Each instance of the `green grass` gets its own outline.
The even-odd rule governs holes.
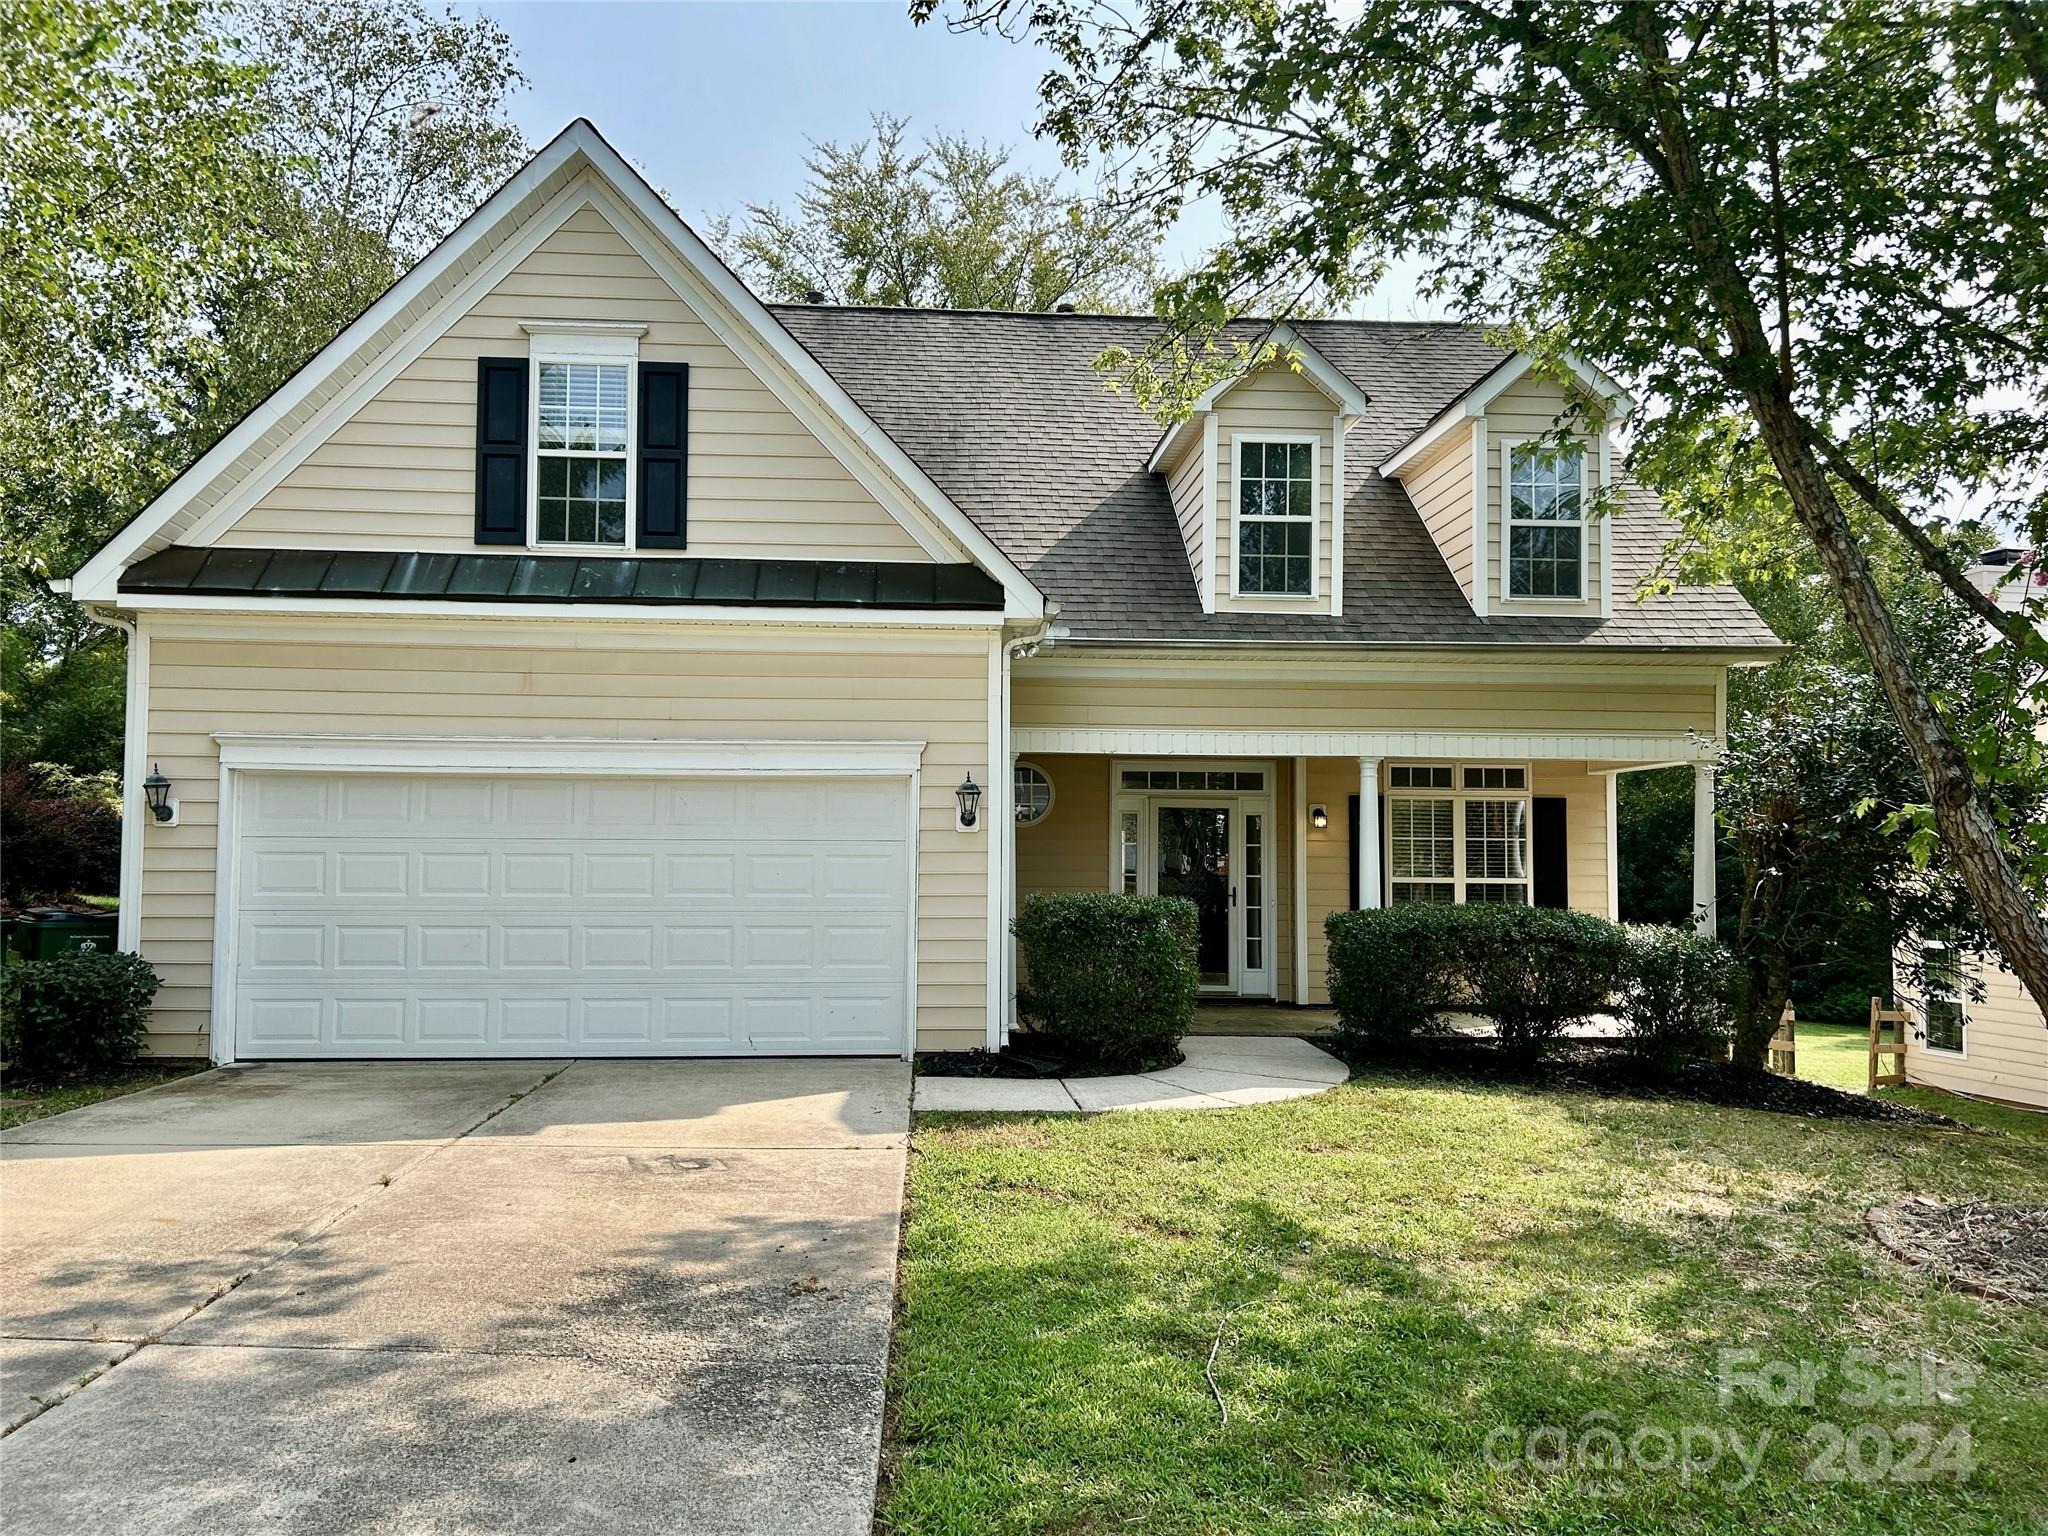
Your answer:
[[[1843,1025],[1801,1022],[1796,1025],[1796,1075],[1856,1093],[1868,1091],[1868,1024]],[[1924,1087],[1888,1087],[1878,1090],[1882,1098],[1942,1113],[1976,1127],[2048,1143],[2048,1113],[1984,1102]]]
[[[208,1063],[201,1061],[144,1061],[130,1067],[80,1077],[45,1082],[8,1077],[0,1081],[0,1097],[14,1102],[0,1105],[0,1130],[177,1080],[207,1069]]]
[[[1065,1117],[922,1117],[914,1142],[882,1528],[901,1533],[1712,1532],[1760,1529],[1868,1533],[2035,1531],[2048,1502],[2048,1315],[1959,1295],[1884,1256],[1863,1234],[1864,1208],[1908,1193],[2048,1200],[2048,1156],[2007,1135],[1786,1117],[1684,1104],[1598,1098],[1385,1073],[1307,1100],[1226,1112]],[[1771,1434],[1757,1487],[1642,1468],[1603,1475],[1488,1465],[1489,1431],[1515,1442],[1540,1425],[1598,1427]],[[1820,1424],[1969,1426],[1976,1470],[1965,1480],[1867,1485],[1807,1480],[1808,1437]],[[1853,1407],[1840,1402],[1840,1364],[1851,1349],[1966,1366],[1980,1378],[1961,1405]],[[1813,1408],[1718,1401],[1718,1352],[1729,1347],[1831,1367]],[[1202,1372],[1220,1327],[1215,1378],[1231,1413],[1226,1428]]]

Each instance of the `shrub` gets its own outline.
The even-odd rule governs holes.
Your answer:
[[[14,765],[0,775],[0,895],[13,904],[66,897],[75,893],[110,894],[118,889],[121,820],[110,775],[82,777],[56,764],[31,763]]]
[[[1444,1011],[1464,1007],[1491,1018],[1506,1049],[1527,1059],[1570,1025],[1605,1007],[1621,976],[1626,950],[1623,929],[1602,919],[1566,910],[1488,904],[1463,906],[1412,904],[1368,911],[1335,913],[1326,920],[1332,997],[1343,1032],[1362,1041],[1391,1045],[1441,1025]]]
[[[1326,919],[1329,988],[1341,1032],[1354,1043],[1380,1048],[1397,1047],[1420,1034],[1441,1031],[1444,1011],[1458,993],[1459,907],[1416,903],[1375,910],[1332,912]]]
[[[1,974],[0,1046],[11,1067],[32,1078],[97,1070],[134,1061],[141,1047],[146,1011],[159,986],[159,978],[147,962],[132,952],[82,948],[47,960],[9,964]]]
[[[1462,982],[1474,1010],[1492,1019],[1503,1047],[1518,1059],[1533,1059],[1569,1027],[1606,1007],[1622,981],[1627,951],[1625,931],[1617,924],[1576,911],[1500,904],[1462,907]]]
[[[1686,1060],[1724,1055],[1733,1030],[1739,968],[1731,952],[1716,938],[1679,927],[1637,926],[1628,929],[1627,983],[1619,997],[1619,1011],[1628,1048],[1646,1063],[1664,1071],[1674,1070]]]
[[[1105,893],[1063,893],[1026,896],[1014,925],[1023,980],[1018,996],[1020,1018],[1074,1060],[1089,1060],[1111,1068],[1147,1067],[1169,1058],[1191,1025],[1199,983],[1196,955],[1196,910],[1192,902],[1179,897],[1136,897]]]

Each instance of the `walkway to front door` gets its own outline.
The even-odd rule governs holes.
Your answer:
[[[14,1536],[48,1532],[503,1532],[867,1533],[871,1527],[909,1113],[909,1068],[905,1062],[756,1060],[274,1066],[216,1072],[8,1132],[0,1149],[0,1355],[10,1433],[0,1443],[0,1526]]]

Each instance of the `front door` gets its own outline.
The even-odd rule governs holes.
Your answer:
[[[1197,959],[1202,987],[1221,990],[1232,987],[1233,915],[1238,895],[1233,876],[1234,812],[1229,805],[1158,804],[1154,829],[1156,892],[1162,896],[1185,897],[1194,903],[1197,913]]]

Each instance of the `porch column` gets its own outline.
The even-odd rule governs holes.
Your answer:
[[[1291,820],[1292,824],[1293,904],[1293,992],[1296,1005],[1306,1005],[1309,997],[1307,972],[1309,941],[1307,862],[1307,839],[1309,808],[1307,801],[1308,759],[1298,755],[1293,759]]]
[[[1707,762],[1695,762],[1693,792],[1693,923],[1698,931],[1712,936],[1717,932],[1715,838],[1715,766]]]
[[[1383,881],[1380,859],[1381,854],[1378,780],[1380,761],[1377,757],[1359,757],[1358,762],[1359,786],[1358,792],[1359,808],[1358,843],[1359,849],[1359,905],[1363,910],[1381,906]]]

